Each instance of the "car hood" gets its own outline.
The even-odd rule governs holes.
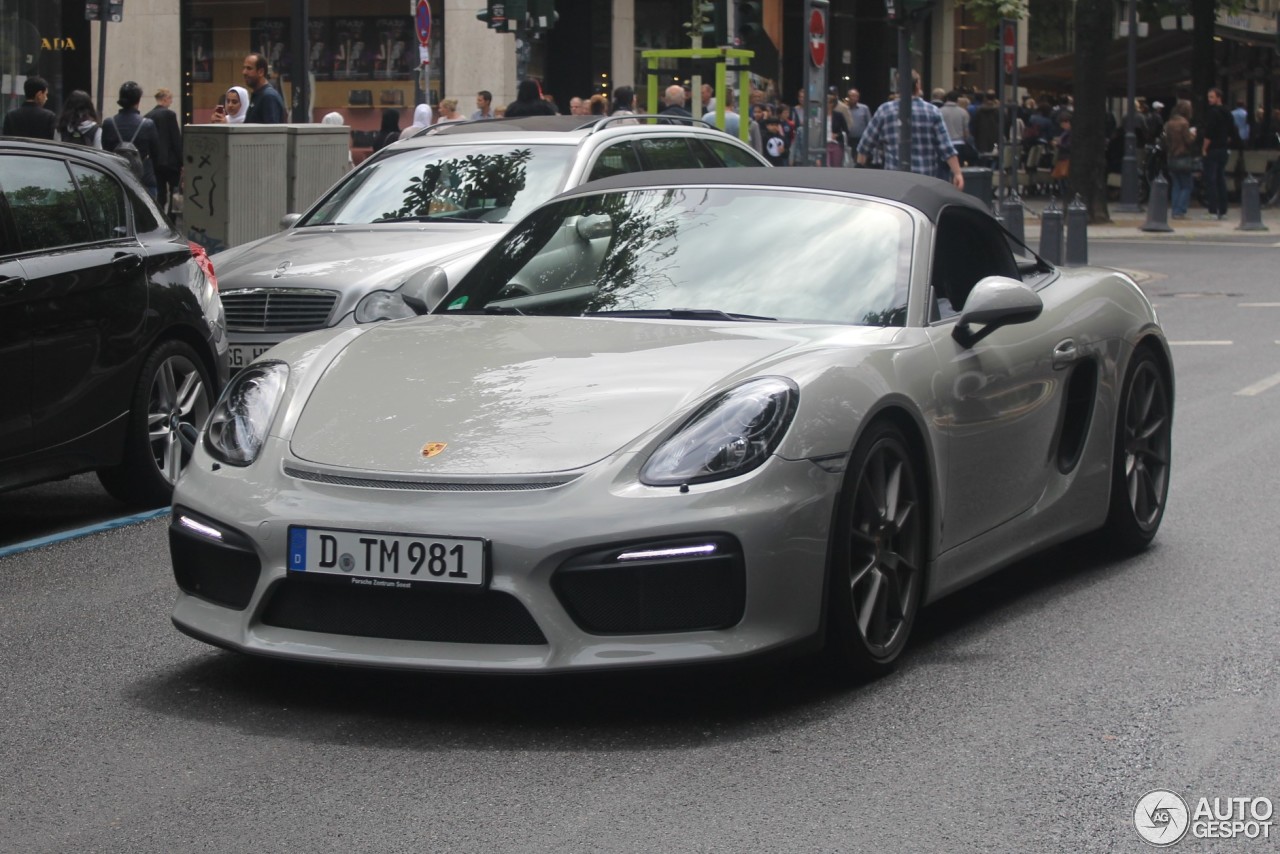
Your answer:
[[[812,335],[794,326],[751,324],[702,325],[685,322],[535,317],[432,316],[381,325],[354,339],[328,366],[301,412],[291,439],[291,450],[298,458],[322,465],[381,472],[452,475],[533,474],[580,469],[613,454],[704,395],[762,371],[783,352],[812,343]],[[443,442],[444,451],[426,458],[424,446]]]
[[[429,265],[438,265],[465,254],[475,253],[492,245],[509,229],[508,225],[488,223],[401,223],[351,226],[320,226],[289,229],[264,239],[213,255],[212,259],[221,291],[266,287],[277,288],[298,287],[367,292],[379,288],[399,286],[410,273]]]

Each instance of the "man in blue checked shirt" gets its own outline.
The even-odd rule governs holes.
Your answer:
[[[910,159],[910,171],[920,174],[938,176],[940,163],[945,163],[949,170],[952,184],[963,191],[964,181],[956,150],[938,108],[922,99],[920,78],[917,72],[912,72],[913,87],[911,117],[912,125]],[[894,99],[881,105],[875,112],[857,147],[857,163],[864,166],[876,148],[882,149],[885,170],[899,169],[899,103]]]

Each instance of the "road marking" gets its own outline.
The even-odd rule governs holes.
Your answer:
[[[76,539],[157,518],[170,513],[170,508],[166,507],[106,521],[93,525],[30,540],[7,546],[0,547],[0,558],[69,540]]]
[[[1276,374],[1259,381],[1236,392],[1235,395],[1240,396],[1255,396],[1262,393],[1275,386],[1280,384],[1280,373]]]
[[[1169,341],[1170,346],[1228,346],[1234,343],[1230,340],[1188,340],[1186,341]]]
[[[1237,307],[1280,307],[1280,302],[1259,302],[1257,303],[1239,303]]]

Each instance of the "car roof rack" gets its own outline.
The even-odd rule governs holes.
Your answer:
[[[624,123],[659,124],[701,126],[714,129],[716,125],[703,119],[669,114],[635,114],[630,115],[598,116],[531,116],[453,121],[432,125],[416,132],[410,139],[443,134],[464,133],[497,133],[515,131],[546,132],[568,132],[586,130],[593,134],[609,127]]]

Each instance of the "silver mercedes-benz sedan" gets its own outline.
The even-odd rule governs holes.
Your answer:
[[[278,343],[302,332],[410,316],[424,310],[418,297],[422,290],[457,281],[484,252],[531,210],[560,191],[592,179],[633,171],[692,167],[769,166],[758,152],[727,134],[702,124],[636,124],[634,120],[555,116],[447,124],[382,150],[345,178],[295,222],[281,232],[214,255],[227,316],[231,369],[240,369]]]
[[[1167,343],[1148,299],[1127,275],[1102,268],[1057,269],[1017,246],[979,203],[933,178],[866,170],[684,170],[614,177],[563,194],[526,216],[426,316],[305,335],[287,342],[235,377],[206,423],[199,452],[177,488],[170,537],[179,597],[172,619],[180,630],[212,644],[262,656],[363,666],[495,672],[570,671],[722,661],[823,644],[845,671],[863,676],[884,673],[899,659],[922,605],[1049,545],[1093,532],[1119,556],[1146,547],[1160,526],[1169,485],[1174,375]]]

